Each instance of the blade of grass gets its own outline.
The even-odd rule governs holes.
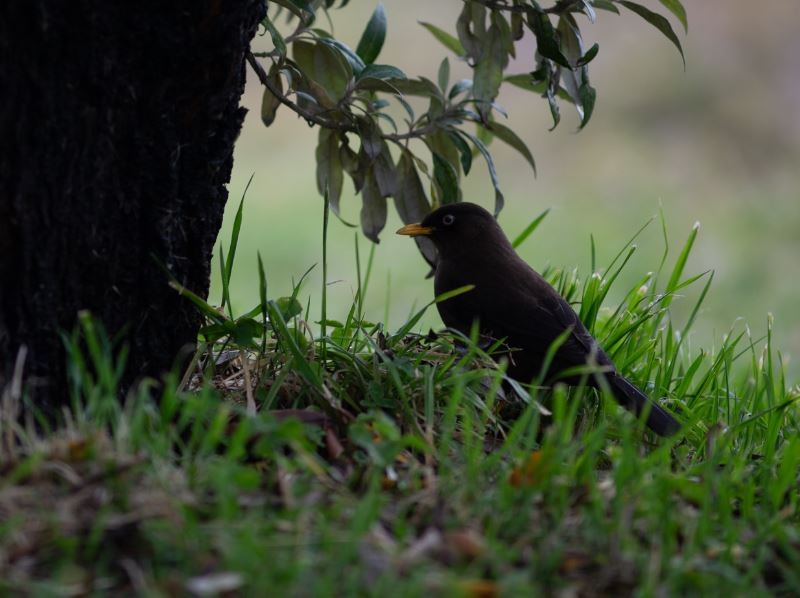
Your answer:
[[[327,240],[329,217],[329,197],[327,187],[324,196],[323,220],[322,257],[322,275],[321,318],[321,360],[323,365],[327,357],[327,292]]]
[[[664,303],[664,307],[669,307],[672,301],[672,295],[677,289],[691,251],[701,225],[696,221],[676,261],[664,292],[667,297]]]
[[[260,312],[262,316],[263,328],[261,350],[262,355],[266,353],[267,334],[268,328],[267,324],[268,322],[267,302],[268,288],[266,274],[260,250],[257,255],[259,274],[259,284]]]
[[[222,270],[223,286],[223,305],[227,306],[229,317],[233,319],[233,314],[230,296],[230,284],[242,221],[244,200],[254,177],[254,172],[250,177],[243,192],[234,220],[227,258],[224,262]]]
[[[429,307],[435,304],[455,297],[468,292],[474,289],[475,285],[469,284],[441,294],[418,311],[402,326],[394,336],[401,338],[410,332],[413,327],[417,324]]]
[[[525,229],[512,241],[512,245],[515,249],[521,245],[538,227],[549,213],[550,209],[549,207],[527,225]]]
[[[300,373],[316,390],[323,390],[323,383],[316,371],[311,366],[307,359],[287,325],[275,301],[271,300],[268,303],[268,312],[273,329],[280,338],[285,347],[287,347],[293,359],[293,365]]]

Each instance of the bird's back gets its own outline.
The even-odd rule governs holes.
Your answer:
[[[509,256],[507,252],[495,260],[492,255],[476,256],[468,269],[443,262],[437,268],[435,282],[436,295],[469,284],[475,284],[474,290],[438,304],[440,315],[447,326],[468,334],[473,321],[479,319],[481,333],[496,339],[506,339],[506,344],[511,348],[509,373],[520,380],[529,381],[539,374],[548,348],[569,328],[570,332],[561,345],[550,368],[553,373],[572,367],[586,364],[592,354],[595,363],[606,366],[610,361],[587,331],[572,308],[550,284],[515,254]]]

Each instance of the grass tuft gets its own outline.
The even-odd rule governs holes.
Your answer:
[[[635,235],[605,268],[597,266],[593,240],[591,272],[551,269],[544,275],[570,300],[624,373],[686,421],[683,435],[660,442],[602,393],[586,386],[523,387],[510,379],[477,337],[416,330],[425,306],[392,331],[363,319],[372,252],[363,271],[356,243],[357,290],[346,314],[329,314],[325,298],[327,259],[323,240],[321,310],[317,328],[311,298],[304,301],[301,276],[289,297],[272,297],[260,255],[258,306],[236,316],[227,295],[236,242],[223,260],[223,311],[173,283],[207,317],[190,370],[143,383],[119,403],[116,388],[127,353],[86,313],[66,342],[75,404],[55,431],[1,420],[0,495],[0,590],[30,593],[87,593],[91,592],[301,594],[552,594],[797,593],[800,589],[798,498],[800,388],[787,383],[779,351],[773,346],[771,317],[762,338],[738,322],[714,347],[694,349],[690,342],[693,327],[709,294],[714,274],[686,275],[686,267],[698,230],[693,228],[670,268],[668,250],[656,271],[640,275],[637,284],[618,293],[619,276],[634,251]],[[688,318],[677,322],[669,308],[694,296]],[[539,226],[541,215],[519,241]]]

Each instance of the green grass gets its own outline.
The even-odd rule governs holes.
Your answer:
[[[550,268],[544,274],[570,301],[623,371],[682,418],[685,433],[668,441],[658,440],[610,400],[587,386],[509,389],[502,370],[472,339],[418,332],[422,310],[394,330],[363,319],[373,257],[357,254],[355,298],[346,313],[328,314],[326,274],[320,291],[295,282],[290,296],[272,296],[264,269],[237,274],[257,277],[260,289],[250,312],[235,313],[229,294],[242,218],[236,219],[232,244],[220,257],[225,314],[187,293],[208,318],[192,368],[159,382],[147,381],[119,403],[115,388],[127,354],[86,314],[66,341],[75,404],[57,429],[44,432],[3,419],[0,474],[0,591],[46,595],[113,592],[275,595],[531,595],[569,591],[585,594],[791,594],[800,591],[800,535],[798,531],[799,389],[785,380],[780,352],[773,346],[771,321],[763,337],[738,324],[712,347],[693,348],[690,333],[710,292],[712,275],[685,272],[697,230],[692,229],[682,247],[627,289],[614,289],[635,250],[630,239],[607,265],[592,264],[592,272]],[[694,300],[674,320],[672,310],[692,288]]]

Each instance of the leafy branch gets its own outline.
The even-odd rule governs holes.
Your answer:
[[[520,2],[516,2],[511,4],[498,0],[471,0],[479,3],[488,8],[493,10],[504,11],[520,14],[525,14],[530,10],[530,6]],[[556,3],[554,6],[543,9],[537,7],[538,10],[547,14],[560,14],[571,11],[574,7],[583,3],[583,0],[563,0]]]
[[[503,82],[536,93],[546,100],[556,127],[560,121],[560,100],[575,105],[582,130],[592,116],[597,94],[589,79],[588,67],[599,51],[598,43],[585,49],[576,17],[583,16],[595,23],[597,9],[619,14],[618,5],[637,14],[662,32],[684,56],[679,39],[666,18],[630,0],[561,0],[544,9],[536,0],[464,0],[453,35],[430,23],[419,23],[451,52],[473,69],[473,78],[451,82],[448,57],[441,62],[436,83],[424,77],[409,78],[396,66],[377,63],[387,33],[387,19],[382,4],[378,4],[354,50],[316,25],[317,14],[333,8],[337,0],[271,0],[262,26],[274,45],[270,51],[246,56],[264,88],[261,115],[266,127],[272,124],[281,105],[320,128],[316,152],[319,193],[328,195],[331,209],[338,216],[345,173],[350,177],[362,199],[360,222],[365,235],[376,242],[386,222],[388,197],[392,199],[403,222],[419,221],[435,206],[461,200],[461,178],[469,174],[474,157],[481,156],[486,163],[495,191],[495,212],[503,208],[503,194],[488,145],[495,137],[517,150],[536,172],[533,155],[519,136],[495,117],[506,113],[495,103]],[[529,73],[505,74],[511,57],[516,57],[517,43],[528,33],[537,42]],[[686,14],[680,0],[659,0],[687,29]],[[419,248],[429,263],[435,260],[434,248],[424,239],[419,240]],[[275,23],[284,16],[293,29],[284,36]],[[418,115],[411,101],[428,103]],[[403,116],[404,130],[396,122],[398,109]],[[268,69],[259,60],[268,61]]]
[[[277,87],[267,74],[252,52],[248,52],[247,59],[260,81],[267,89],[281,104],[285,105],[310,124],[339,131],[359,134],[357,123],[339,122],[324,118],[302,107],[294,102]],[[434,131],[440,126],[439,122],[456,116],[456,112],[448,111],[436,120],[428,124],[414,128],[405,133],[389,133],[381,132],[380,137],[385,140],[396,142],[417,138],[423,138]]]

